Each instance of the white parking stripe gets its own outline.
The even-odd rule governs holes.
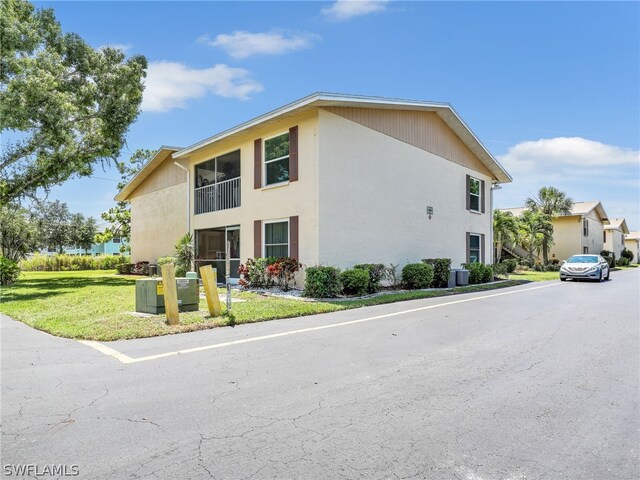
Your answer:
[[[103,344],[93,341],[80,340],[80,343],[90,346],[107,355],[111,356],[124,364],[136,363],[174,356],[254,342],[327,329],[347,326],[406,314],[463,303],[477,301],[501,296],[521,293],[560,285],[560,282],[540,286],[515,290],[453,301],[386,314],[349,321],[288,331],[226,342],[180,350],[142,357],[136,358],[131,357]]]

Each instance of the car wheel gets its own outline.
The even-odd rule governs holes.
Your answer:
[[[563,282],[567,280],[566,278],[562,277],[560,277],[560,281],[564,281]]]
[[[598,282],[602,282],[603,280],[603,274],[602,270],[600,270],[599,275]]]
[[[605,278],[606,281],[609,281],[610,279],[610,268],[607,272],[607,274]]]

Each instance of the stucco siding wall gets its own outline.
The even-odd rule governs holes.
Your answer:
[[[639,263],[640,255],[640,241],[635,239],[625,239],[625,247],[632,252],[634,256],[631,262],[635,264]]]
[[[606,229],[606,236],[607,240],[604,244],[603,248],[614,253],[616,259],[620,258],[622,251],[625,247],[624,243],[624,235],[622,231],[618,230]]]
[[[149,261],[153,263],[160,257],[173,254],[175,242],[187,232],[186,195],[186,180],[183,183],[164,188],[142,195],[138,195],[130,199],[131,205],[131,256],[133,262],[144,261]]]
[[[603,236],[604,226],[595,209],[593,209],[586,218],[589,222],[589,235],[586,237],[582,237],[582,247],[588,247],[588,253],[593,254],[599,254],[604,248],[604,243]]]
[[[554,244],[550,249],[549,259],[566,260],[573,255],[582,253],[582,220],[580,216],[555,217],[553,221],[554,232],[553,234]]]
[[[319,115],[320,161],[319,184],[320,191],[319,214],[319,259],[321,263],[346,268],[364,262],[405,264],[429,257],[451,257],[453,267],[458,268],[466,259],[466,231],[485,235],[484,259],[489,263],[491,244],[490,233],[491,211],[489,196],[491,178],[422,149],[322,109]],[[485,181],[485,214],[472,213],[466,210],[466,173]],[[434,214],[429,220],[426,210],[427,206],[433,206]]]
[[[299,260],[305,265],[312,265],[318,263],[317,180],[318,159],[317,150],[317,112],[307,112],[253,130],[231,140],[191,154],[188,159],[188,167],[192,173],[190,177],[191,201],[193,205],[194,177],[193,173],[195,165],[220,155],[241,149],[241,207],[200,214],[192,216],[192,230],[195,230],[240,225],[240,249],[241,261],[254,257],[254,220],[266,221],[281,219],[287,219],[292,216],[299,216]],[[293,126],[298,126],[298,156],[299,180],[279,186],[254,189],[254,141],[271,137],[287,131]]]

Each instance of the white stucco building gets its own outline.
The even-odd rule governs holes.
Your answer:
[[[212,263],[222,272],[225,243],[231,241],[232,276],[236,274],[238,264],[253,256],[295,256],[306,266],[322,264],[348,268],[360,262],[405,264],[429,257],[450,257],[454,268],[467,261],[491,263],[492,185],[512,181],[510,176],[448,104],[332,94],[316,93],[185,148],[164,147],[115,198],[132,202],[132,227],[131,244],[133,261],[155,261],[159,256],[172,254],[175,241],[189,230],[195,235],[198,264]]]

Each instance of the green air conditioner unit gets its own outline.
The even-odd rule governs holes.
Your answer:
[[[136,279],[136,312],[155,314],[165,314],[164,297],[164,286],[161,278]],[[199,285],[197,279],[187,278],[177,278],[176,281],[179,311],[197,311],[199,308]]]

